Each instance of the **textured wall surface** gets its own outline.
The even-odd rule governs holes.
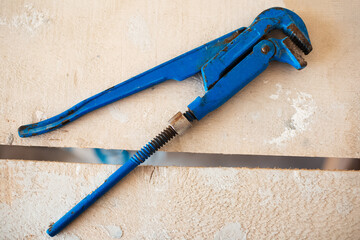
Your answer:
[[[187,168],[165,167],[139,167],[59,235],[54,239],[214,239],[221,240],[248,239],[357,239],[360,234],[360,172],[252,169],[240,168]],[[45,231],[50,222],[55,221],[102,182],[110,174],[118,167],[110,165],[99,165],[66,163],[0,160],[0,234],[2,239],[47,239]]]
[[[131,0],[115,1],[40,1],[1,0],[0,5],[0,102],[0,144],[55,146],[92,147],[119,149],[138,149],[166,126],[167,120],[204,92],[201,80],[192,78],[181,82],[170,81],[101,109],[55,132],[29,139],[19,139],[16,129],[21,125],[39,121],[59,113],[80,101],[178,55],[242,26],[248,26],[261,11],[272,6],[281,6],[293,10],[301,16],[307,25],[314,50],[305,59],[309,62],[305,70],[298,71],[284,64],[273,64],[260,76],[218,110],[212,113],[186,134],[169,145],[165,150],[190,152],[343,157],[360,157],[360,129],[359,125],[360,107],[360,77],[358,60],[360,31],[359,1],[297,1],[293,0],[259,1],[232,0],[150,1]]]

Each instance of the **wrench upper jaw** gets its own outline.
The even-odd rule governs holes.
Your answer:
[[[274,7],[266,10],[259,14],[255,20],[253,24],[260,25],[263,19],[265,24],[269,19],[273,19],[273,23],[274,22],[278,23],[275,25],[270,27],[266,27],[264,34],[268,34],[271,30],[276,29],[282,30],[303,52],[306,55],[312,51],[312,47],[305,23],[303,21],[297,14],[287,9],[282,8],[278,7]]]
[[[312,50],[312,46],[310,42],[310,41],[297,26],[293,23],[287,27],[287,31],[286,33],[293,42],[303,51],[305,55],[309,54]]]

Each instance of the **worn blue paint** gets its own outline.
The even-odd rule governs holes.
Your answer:
[[[241,37],[238,37],[229,44],[226,49],[221,51],[203,66],[201,70],[204,81],[205,90],[207,90],[218,81],[225,72],[237,62],[237,59],[241,58],[248,53],[257,42],[265,35],[274,29],[278,29],[282,31],[290,37],[294,34],[293,29],[294,24],[299,29],[299,33],[303,33],[303,36],[297,36],[308,42],[303,48],[304,48],[306,55],[311,49],[311,45],[307,30],[304,23],[300,17],[292,11],[282,8],[272,8],[262,12],[254,21],[249,28],[242,32]]]
[[[271,41],[267,40],[263,40],[254,47],[252,53],[247,56],[239,63],[220,79],[203,97],[199,97],[194,100],[188,107],[199,121],[203,117],[223,104],[246,85],[253,79],[266,69],[269,63],[271,58],[275,52],[275,46]],[[261,47],[265,45],[269,46],[269,51],[266,55],[261,52]]]
[[[297,69],[301,69],[307,65],[299,54],[300,50],[307,55],[312,49],[308,34],[305,25],[299,16],[289,10],[280,8],[271,8],[261,13],[255,20],[249,28],[241,28],[191,51],[158,66],[81,102],[70,109],[59,115],[38,123],[23,126],[19,128],[19,136],[24,137],[41,134],[58,128],[80,117],[89,112],[169,79],[183,80],[201,71],[202,73],[206,92],[204,96],[196,98],[188,107],[189,111],[183,115],[191,121],[199,120],[223,104],[252,80],[267,68],[271,61],[278,61],[290,64]],[[106,180],[100,187],[86,197],[47,230],[49,236],[54,236],[59,232],[136,167],[162,146],[169,140],[177,134],[170,126],[157,137],[155,141],[150,142],[132,157]],[[288,37],[281,39],[269,38],[266,34],[275,29],[281,29]]]
[[[219,79],[210,90],[207,91],[203,97],[197,97],[192,103],[188,105],[188,109],[193,113],[197,120],[201,119],[209,113],[218,108],[244,87],[268,67],[269,63],[274,60],[290,64],[297,69],[301,69],[305,67],[296,56],[294,56],[284,43],[289,37],[282,39],[276,39],[272,38],[265,40],[263,40],[258,43],[252,48],[252,52],[245,57],[236,65],[232,68]],[[266,46],[268,49],[266,53],[262,53],[262,48]],[[225,60],[226,63],[226,56],[224,56]]]
[[[71,108],[58,115],[40,122],[19,127],[18,132],[20,137],[28,137],[38,135],[52,131],[65,125],[92,111],[146,89],[170,79],[181,81],[199,72],[202,66],[211,58],[228,44],[229,40],[240,34],[245,28],[241,28],[203,45],[162,64],[108,89],[80,102]]]
[[[272,8],[262,12],[248,28],[241,28],[212,41],[149,70],[115,86],[84,100],[76,105],[60,114],[46,120],[37,123],[20,126],[18,132],[20,137],[29,137],[45,133],[56,129],[63,126],[92,111],[126,97],[170,79],[181,81],[201,71],[203,78],[205,91],[209,91],[221,77],[238,63],[240,59],[244,58],[260,39],[272,30],[279,29],[289,36],[307,55],[311,50],[311,45],[307,30],[304,23],[299,16],[289,10],[281,8]],[[277,57],[272,60],[277,60],[284,61]]]
[[[88,195],[76,205],[68,212],[56,222],[50,226],[47,232],[50,236],[54,236],[58,233],[77,217],[89,207],[97,200],[107,192],[117,183],[136,167],[140,164],[132,159],[127,161],[124,165],[112,174],[103,184],[90,194]]]

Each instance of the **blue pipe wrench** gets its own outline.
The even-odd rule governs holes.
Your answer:
[[[201,119],[214,110],[218,108],[266,69],[271,61],[277,61],[287,63],[298,69],[304,68],[307,64],[302,55],[307,55],[313,50],[305,24],[299,16],[290,10],[276,7],[268,9],[259,14],[251,25],[247,28],[240,28],[149,70],[115,86],[84,100],[61,114],[40,122],[19,127],[19,137],[27,137],[42,134],[54,130],[71,122],[91,111],[170,79],[181,81],[201,71],[205,90],[204,96],[198,97],[188,105],[188,110],[184,113],[178,113],[171,119],[168,127],[133,156],[107,179],[101,186],[86,197],[48,229],[47,233],[53,237],[125,176],[176,135],[181,134],[191,126],[193,122]],[[269,33],[276,29],[281,30],[286,37],[280,38],[271,37]]]
[[[204,83],[206,94],[189,105],[189,108],[198,120],[225,102],[266,68],[269,62],[274,60],[287,63],[300,70],[307,65],[301,55],[299,49],[307,55],[312,48],[305,24],[298,15],[289,10],[281,8],[272,8],[262,12],[248,28],[241,28],[203,45],[145,72],[82,101],[71,108],[56,116],[40,122],[21,126],[18,131],[20,137],[30,137],[51,131],[63,126],[92,111],[126,97],[170,79],[181,81],[201,71]],[[288,37],[281,40],[272,38],[264,39],[267,34],[274,29],[281,29]],[[267,45],[269,49],[266,54],[258,50]]]

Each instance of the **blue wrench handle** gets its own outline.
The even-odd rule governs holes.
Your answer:
[[[110,176],[103,184],[90,194],[88,195],[76,205],[62,217],[58,221],[51,225],[47,231],[48,234],[52,237],[54,236],[67,226],[69,224],[96,201],[107,192],[122,179],[135,168],[139,165],[139,162],[131,158],[123,165]]]
[[[131,95],[170,79],[181,81],[199,72],[202,66],[221,50],[224,48],[246,28],[243,27],[227,34],[210,42],[192,50],[164,63],[115,86],[86,99],[60,114],[40,122],[27,125],[20,126],[18,132],[20,137],[28,137],[37,135],[52,131],[65,125],[92,111]]]

